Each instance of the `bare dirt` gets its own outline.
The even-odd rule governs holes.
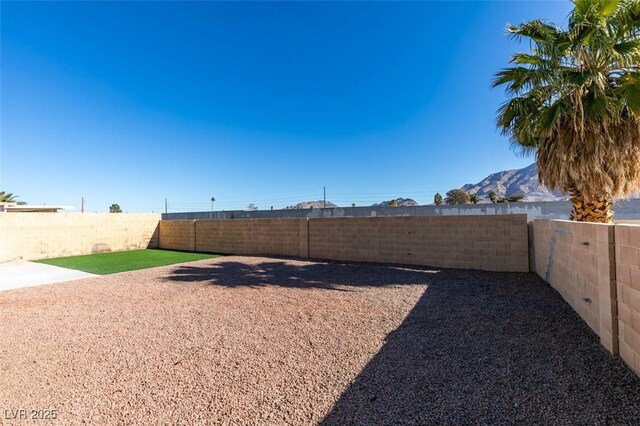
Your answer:
[[[0,292],[0,424],[20,423],[18,410],[54,410],[57,424],[393,424],[476,423],[508,424],[633,423],[640,420],[640,380],[601,347],[596,337],[555,292],[532,274],[502,273],[318,262],[233,256],[58,284]]]

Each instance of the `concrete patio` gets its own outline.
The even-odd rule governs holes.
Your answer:
[[[96,275],[75,270],[37,263],[26,261],[15,261],[13,262],[0,263],[0,291],[55,283],[64,282],[87,278],[95,277]]]

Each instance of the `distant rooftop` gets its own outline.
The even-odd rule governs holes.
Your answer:
[[[35,205],[18,205],[12,202],[13,203],[0,203],[0,212],[50,212],[55,213],[61,210],[71,210],[74,208],[71,206]]]

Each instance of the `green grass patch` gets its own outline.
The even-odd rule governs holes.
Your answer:
[[[165,250],[146,249],[144,250],[138,250],[104,253],[47,259],[36,261],[39,263],[47,264],[86,272],[100,275],[104,275],[122,272],[168,265],[218,257],[221,255],[184,252]]]

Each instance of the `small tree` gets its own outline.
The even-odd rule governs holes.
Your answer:
[[[398,205],[397,200],[391,200],[389,201],[388,201],[387,205],[390,207],[397,207]]]
[[[496,203],[498,198],[498,196],[496,192],[492,190],[492,191],[489,192],[489,198],[492,203]]]
[[[356,207],[356,204],[354,203],[352,203],[352,207]]]
[[[443,202],[443,198],[441,194],[440,193],[436,193],[434,197],[434,204],[437,205],[441,205]]]
[[[515,194],[508,197],[498,197],[495,202],[498,203],[518,202],[522,201],[525,197],[523,194]]]
[[[247,210],[250,211],[257,211],[258,209],[258,208],[255,204],[251,203],[247,206]]]
[[[446,193],[445,202],[450,205],[461,204],[468,204],[470,201],[470,197],[468,193],[461,189],[452,189]]]
[[[480,201],[480,197],[479,196],[475,194],[470,194],[469,197],[471,203],[476,204]]]
[[[109,212],[112,213],[122,213],[122,211],[119,205],[114,203],[109,208]]]

